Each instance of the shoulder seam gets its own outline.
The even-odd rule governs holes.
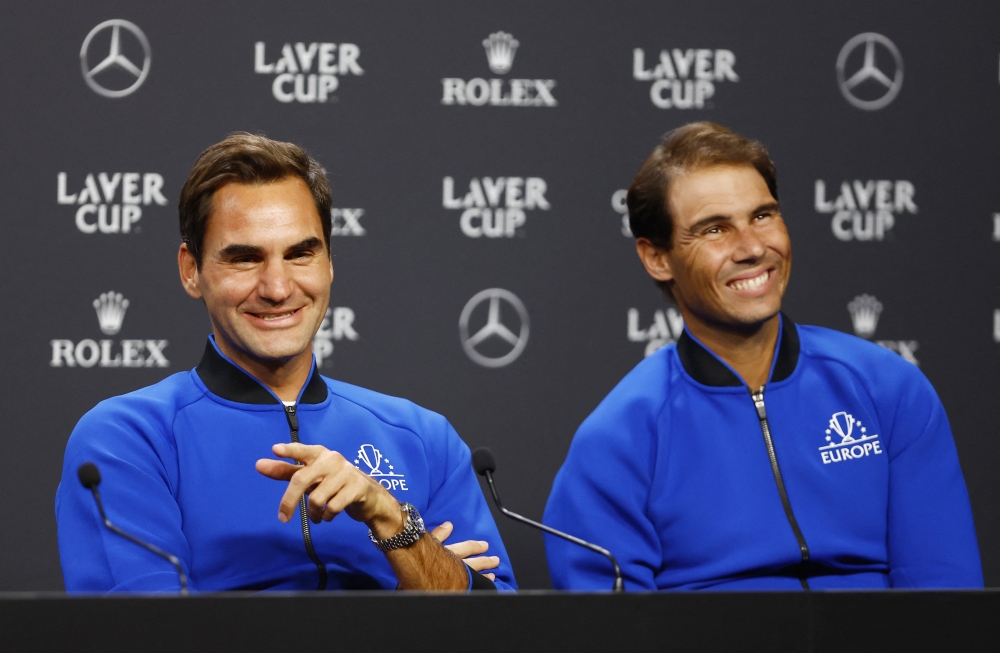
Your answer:
[[[384,424],[413,433],[423,444],[423,437],[407,425],[399,424],[391,421],[378,414],[370,408],[362,404],[355,400],[335,391],[324,378],[324,381],[330,394],[352,404],[365,411]],[[395,398],[408,404],[417,410],[421,410],[440,418],[447,423],[447,421],[444,416],[419,406],[411,401],[401,398]],[[363,390],[377,394],[382,394],[366,389]],[[426,445],[424,447],[426,456]]]

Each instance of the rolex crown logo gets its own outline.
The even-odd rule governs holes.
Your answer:
[[[875,333],[879,317],[884,306],[873,296],[864,294],[854,298],[847,306],[852,318],[854,331],[859,336],[865,338],[871,338]]]
[[[101,331],[107,335],[115,335],[120,331],[125,314],[130,302],[120,293],[110,291],[102,294],[92,302],[97,314]]]
[[[483,40],[483,45],[486,51],[490,70],[496,74],[506,74],[511,68],[516,50],[520,44],[511,34],[502,31],[491,34],[488,38]]]

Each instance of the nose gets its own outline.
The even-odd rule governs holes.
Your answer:
[[[259,297],[271,303],[278,304],[286,300],[292,295],[293,285],[290,273],[284,260],[280,258],[275,259],[269,258],[263,267],[259,276],[257,292]]]
[[[751,225],[745,225],[738,230],[736,236],[737,240],[733,255],[734,261],[742,263],[750,262],[754,262],[761,258],[766,253],[766,247],[759,234],[755,231]]]

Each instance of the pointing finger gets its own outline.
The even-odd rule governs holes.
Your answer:
[[[306,445],[299,443],[279,443],[272,446],[272,451],[278,456],[284,458],[289,458],[303,463],[307,465],[313,462],[323,454],[330,450],[320,445]]]
[[[287,462],[264,458],[257,461],[255,465],[256,470],[263,475],[276,480],[289,480],[302,467]]]

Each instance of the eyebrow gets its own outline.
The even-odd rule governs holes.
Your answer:
[[[323,241],[316,237],[310,237],[290,247],[285,251],[290,251],[316,248],[318,246],[323,245]]]
[[[219,252],[222,257],[232,257],[250,255],[261,254],[264,249],[258,246],[239,244],[231,244]]]
[[[780,204],[776,201],[772,201],[761,205],[752,211],[753,214],[756,214],[769,211],[780,211]]]
[[[227,258],[251,255],[261,255],[265,252],[263,247],[243,244],[231,244],[221,250],[220,255]],[[310,237],[287,248],[286,252],[312,249],[323,244],[322,240],[316,237]]]

